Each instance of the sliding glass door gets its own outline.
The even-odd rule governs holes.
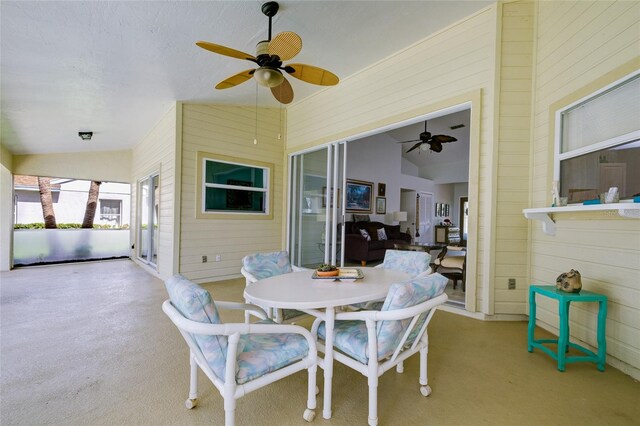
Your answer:
[[[335,143],[322,148],[290,156],[289,205],[288,248],[293,264],[306,267],[315,267],[320,263],[342,264],[342,226],[344,215],[343,207],[344,183],[344,164],[346,143]]]
[[[138,258],[144,262],[157,268],[158,242],[159,184],[159,174],[153,174],[138,182],[138,245]]]

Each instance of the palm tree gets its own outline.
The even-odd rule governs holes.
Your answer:
[[[95,217],[101,182],[91,181],[91,184],[88,196],[83,222],[81,228],[93,228],[94,217]]]
[[[51,192],[51,183],[49,177],[38,177],[38,182],[40,199],[43,212],[44,222],[46,229],[53,229],[57,228]]]

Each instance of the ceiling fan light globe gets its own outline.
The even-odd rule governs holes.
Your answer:
[[[420,147],[419,146],[420,150],[424,151],[428,151],[429,150],[429,146],[427,144],[423,143]]]
[[[270,68],[261,67],[254,72],[254,77],[259,84],[266,87],[276,87],[283,83],[284,77],[280,71]]]

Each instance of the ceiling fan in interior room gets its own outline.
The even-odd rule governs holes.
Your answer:
[[[407,143],[418,142],[405,152],[408,153],[418,148],[421,150],[427,150],[426,143],[430,146],[427,148],[434,152],[441,152],[443,148],[442,145],[444,143],[453,142],[457,141],[457,138],[451,136],[445,135],[433,135],[427,131],[427,121],[425,121],[425,128],[424,132],[420,133],[419,139],[407,141],[399,142],[397,143]]]
[[[281,71],[284,71],[293,77],[308,83],[325,86],[335,85],[340,81],[336,75],[326,70],[315,66],[297,63],[286,65],[282,63],[293,58],[302,50],[302,40],[296,33],[288,31],[282,32],[271,38],[272,18],[280,10],[277,2],[272,1],[263,4],[260,9],[269,19],[268,39],[258,43],[256,49],[256,56],[251,55],[228,47],[204,41],[198,41],[196,45],[212,52],[255,63],[259,68],[245,70],[222,81],[215,86],[216,89],[227,89],[245,82],[253,77],[261,85],[270,88],[274,96],[280,103],[287,104],[293,101],[293,90],[289,82]]]

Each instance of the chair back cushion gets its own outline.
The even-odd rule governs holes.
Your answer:
[[[167,290],[172,304],[184,317],[190,320],[203,323],[220,324],[222,323],[218,312],[209,292],[181,275],[176,275],[166,280],[165,285]],[[224,376],[226,361],[226,356],[228,344],[226,336],[206,335],[200,335],[194,334],[193,336],[204,357],[214,372],[220,379],[224,380]]]
[[[280,252],[262,253],[258,253],[246,256],[242,259],[244,269],[258,279],[262,279],[274,276],[292,272],[292,268],[289,259],[289,255],[287,251],[278,251]]]
[[[383,268],[407,273],[414,277],[426,271],[429,267],[431,257],[429,253],[425,252],[393,250],[389,249],[385,253],[383,264]]]
[[[382,307],[381,311],[388,311],[411,307],[419,304],[438,296],[443,293],[448,282],[447,278],[437,273],[412,279],[404,282],[393,284],[390,288],[387,296]],[[377,326],[378,352],[378,359],[383,359],[391,355],[396,348],[410,323],[412,318],[408,318],[401,320],[387,320],[379,322]],[[428,311],[421,315],[414,329],[419,329],[425,321]]]

